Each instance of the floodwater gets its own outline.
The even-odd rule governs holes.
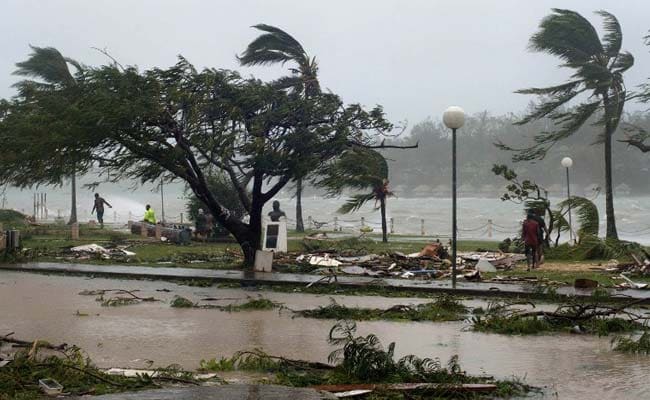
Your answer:
[[[326,343],[327,334],[334,321],[292,318],[290,312],[277,310],[228,313],[212,309],[172,309],[168,302],[177,294],[195,301],[208,297],[224,299],[205,303],[229,304],[261,295],[293,309],[310,308],[328,303],[331,296],[264,292],[236,289],[190,287],[159,281],[117,280],[59,276],[0,271],[0,336],[15,331],[14,337],[29,340],[44,339],[54,343],[66,342],[83,348],[100,367],[145,367],[148,359],[159,367],[175,363],[189,369],[197,368],[201,359],[230,356],[237,350],[260,348],[274,355],[325,362],[332,348]],[[487,374],[503,378],[516,376],[533,385],[544,387],[544,397],[567,399],[599,398],[632,399],[650,398],[650,358],[616,353],[611,350],[610,339],[589,336],[557,335],[519,337],[468,332],[465,322],[441,323],[373,322],[358,322],[359,334],[375,333],[385,345],[395,340],[397,356],[413,353],[422,357],[439,357],[443,362],[457,354],[464,369],[473,374]],[[79,291],[99,289],[116,289],[137,290],[140,297],[153,296],[163,301],[118,307],[101,307],[94,296],[80,296]],[[332,296],[340,303],[352,306],[387,307],[394,304],[420,303],[428,300],[351,296]],[[88,316],[77,316],[77,311]]]

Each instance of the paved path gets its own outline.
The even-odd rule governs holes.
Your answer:
[[[322,275],[283,273],[269,273],[235,270],[220,270],[185,268],[155,267],[112,265],[101,265],[39,262],[35,263],[9,264],[0,265],[0,269],[33,272],[67,273],[110,277],[131,278],[144,278],[170,280],[181,279],[204,279],[219,282],[240,282],[244,285],[261,284],[290,284],[307,285],[321,279]],[[387,289],[431,292],[444,292],[475,296],[503,296],[540,297],[533,284],[515,284],[474,282],[458,282],[456,289],[452,289],[450,280],[436,280],[382,279],[360,276],[346,276],[338,275],[338,282],[340,286],[356,288],[374,285],[380,285]],[[650,304],[650,291],[628,289],[611,291],[614,295],[627,298],[644,299]],[[591,290],[582,290],[567,286],[556,288],[559,295],[585,297],[591,295]],[[314,284],[327,285],[326,281]]]
[[[160,389],[129,393],[125,393],[97,396],[87,396],[77,397],[78,400],[84,399],[103,400],[284,400],[288,399],[301,400],[322,400],[337,399],[334,395],[310,389],[294,388],[271,385],[251,385],[234,384],[212,387],[177,388],[169,389]]]

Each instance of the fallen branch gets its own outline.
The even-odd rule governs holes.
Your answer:
[[[59,345],[53,345],[48,342],[43,340],[29,341],[11,338],[9,337],[15,333],[12,332],[0,338],[0,342],[4,342],[13,344],[17,347],[40,347],[49,349],[53,350],[62,351],[67,348],[67,344],[63,343]]]
[[[286,358],[279,356],[275,356],[269,355],[265,353],[252,351],[241,351],[236,353],[236,357],[240,357],[248,355],[275,360],[279,361],[298,368],[310,368],[308,369],[330,370],[336,368],[333,366],[328,364],[317,362],[312,362],[301,360],[295,360]]]
[[[73,365],[61,363],[56,365],[47,363],[41,363],[36,366],[50,367],[57,366],[57,367],[62,366],[62,367],[78,371],[83,373],[105,383],[118,387],[125,387],[125,385],[120,383],[115,382],[107,379],[99,375],[81,368],[77,367]]]

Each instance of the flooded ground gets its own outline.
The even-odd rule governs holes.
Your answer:
[[[235,289],[189,287],[161,281],[119,280],[56,276],[0,271],[0,336],[15,331],[14,337],[24,339],[45,339],[55,343],[66,342],[83,348],[100,367],[145,367],[148,359],[154,361],[154,366],[164,366],[175,363],[190,369],[197,368],[201,359],[230,356],[237,350],[259,348],[276,355],[324,362],[332,349],[326,342],[327,333],[335,321],[294,318],[285,310],[239,312],[231,313],[213,310],[171,308],[169,302],[176,294],[197,301],[206,297],[225,299],[209,303],[226,304],[261,295],[293,309],[311,308],[329,303],[331,296],[263,292]],[[437,357],[444,361],[457,353],[462,366],[471,374],[484,373],[505,378],[516,376],[531,384],[546,387],[545,395],[564,399],[593,398],[637,399],[650,397],[650,357],[619,354],[611,351],[610,338],[564,335],[518,337],[468,332],[465,322],[441,323],[373,322],[358,322],[359,334],[376,333],[383,343],[397,342],[396,355],[414,354]],[[115,289],[138,290],[139,297],[153,296],[163,301],[118,307],[101,307],[94,296],[80,296],[79,291],[99,289]],[[428,300],[351,296],[332,296],[340,303],[352,306],[385,307],[396,304],[420,303]]]

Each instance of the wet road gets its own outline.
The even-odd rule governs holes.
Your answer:
[[[205,288],[182,286],[167,282],[56,276],[0,271],[0,335],[13,331],[18,339],[45,339],[55,343],[65,342],[78,345],[101,367],[146,367],[146,360],[153,360],[156,367],[175,363],[190,369],[197,368],[201,359],[226,357],[238,350],[259,348],[276,355],[324,362],[332,349],[326,342],[326,336],[334,321],[292,318],[290,312],[277,310],[230,313],[214,310],[170,308],[169,301],[177,294],[197,301],[205,297],[225,298],[217,304],[226,304],[261,295],[293,309],[309,308],[328,303],[331,296],[246,291],[237,289]],[[619,354],[611,351],[610,338],[566,335],[516,337],[468,332],[466,323],[406,323],[374,321],[358,323],[360,334],[376,333],[384,344],[397,341],[396,355],[413,354],[438,357],[444,362],[454,354],[458,354],[462,365],[470,374],[484,373],[501,377],[518,376],[530,384],[547,387],[546,394],[568,399],[599,398],[631,399],[650,398],[650,357]],[[163,301],[119,307],[101,307],[94,296],[79,296],[81,290],[115,289],[139,290],[139,297],[153,296]],[[351,296],[333,296],[339,302],[347,305],[385,307],[395,304],[417,303],[425,300]],[[88,316],[77,316],[77,311]]]

